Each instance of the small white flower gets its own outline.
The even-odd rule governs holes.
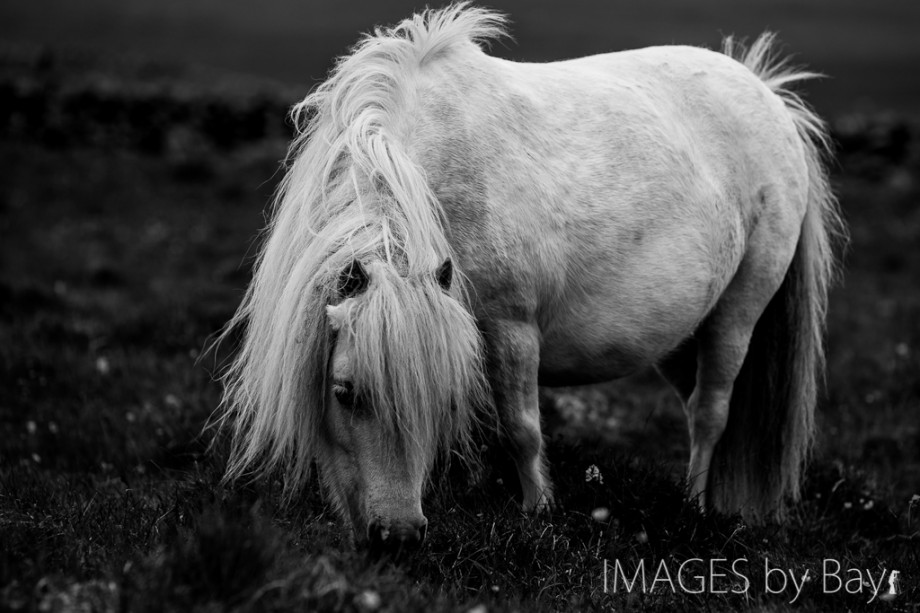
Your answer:
[[[354,601],[358,608],[364,611],[375,611],[380,608],[382,601],[381,597],[376,591],[370,590],[365,590],[355,597]]]
[[[109,360],[103,356],[96,359],[95,365],[97,372],[102,375],[106,375],[110,373],[111,367]]]
[[[596,465],[592,464],[586,469],[585,476],[585,481],[588,482],[596,481],[600,484],[604,483],[603,477],[599,469]]]
[[[593,520],[600,523],[604,522],[608,520],[610,516],[610,511],[605,507],[598,507],[593,510],[591,515]]]

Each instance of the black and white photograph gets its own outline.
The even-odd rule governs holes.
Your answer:
[[[407,0],[5,0],[0,6],[0,610],[19,612],[264,612],[839,611],[920,612],[920,4],[912,0],[578,0],[411,2]]]

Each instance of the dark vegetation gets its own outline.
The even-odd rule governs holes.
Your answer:
[[[785,525],[750,527],[736,518],[702,514],[684,498],[680,480],[688,448],[680,409],[668,390],[648,372],[611,385],[541,393],[560,508],[552,517],[529,518],[518,511],[513,475],[495,441],[483,440],[484,470],[468,475],[456,463],[426,499],[430,538],[416,557],[398,564],[349,550],[334,516],[319,497],[315,482],[297,505],[280,507],[278,482],[225,488],[219,484],[225,450],[206,451],[212,434],[201,429],[220,397],[213,375],[225,354],[198,359],[207,339],[230,317],[247,283],[249,263],[289,133],[283,110],[304,93],[264,82],[232,80],[167,67],[108,64],[21,48],[5,54],[0,75],[0,482],[0,610],[77,610],[390,610],[689,610],[784,609],[793,594],[764,595],[763,563],[816,574],[827,557],[855,569],[899,569],[904,592],[891,601],[867,603],[872,594],[824,594],[819,580],[809,582],[794,606],[807,610],[919,610],[920,606],[920,280],[920,126],[895,116],[852,116],[833,123],[840,156],[833,179],[853,234],[844,283],[831,303],[827,394],[821,405],[819,450],[809,474],[805,499]],[[639,560],[679,562],[693,558],[748,558],[749,594],[603,593],[603,559],[634,569]],[[585,478],[593,464],[604,480]]]

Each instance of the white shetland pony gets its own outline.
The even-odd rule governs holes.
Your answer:
[[[494,405],[516,460],[526,510],[545,510],[552,502],[538,410],[538,385],[573,385],[611,380],[653,363],[684,402],[690,433],[689,492],[706,506],[759,519],[781,516],[785,501],[796,498],[812,435],[828,286],[833,270],[832,239],[842,228],[820,159],[827,138],[821,121],[786,86],[814,75],[790,70],[771,59],[772,35],[764,35],[738,60],[729,39],[724,54],[692,47],[658,47],[545,64],[514,63],[486,55],[476,42],[502,34],[502,16],[460,5],[421,14],[363,39],[326,82],[293,109],[300,130],[249,291],[231,325],[245,328],[242,350],[226,375],[225,420],[234,435],[229,477],[281,469],[291,492],[304,483],[315,460],[326,490],[360,541],[383,546],[416,546],[425,536],[422,494],[438,453],[465,443],[476,405]]]

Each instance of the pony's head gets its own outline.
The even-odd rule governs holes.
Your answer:
[[[436,456],[458,442],[463,446],[476,405],[487,404],[478,331],[468,307],[462,274],[454,269],[444,213],[412,151],[414,81],[428,61],[501,31],[502,19],[493,13],[459,4],[447,9],[423,13],[389,31],[366,37],[337,67],[330,78],[293,109],[293,117],[300,131],[290,150],[291,161],[277,195],[272,219],[248,291],[223,337],[242,329],[242,348],[225,374],[222,422],[231,429],[232,447],[227,478],[278,471],[289,495],[305,485],[314,460],[326,490],[359,540],[383,545],[420,543],[426,523],[421,510],[421,495]]]
[[[468,309],[460,278],[449,257],[427,267],[408,266],[405,258],[387,258],[375,250],[366,251],[316,238],[311,247],[323,244],[335,249],[306,269],[311,272],[302,283],[283,282],[279,295],[260,286],[277,281],[274,274],[257,276],[244,304],[247,328],[240,353],[226,375],[223,422],[230,427],[233,442],[227,478],[275,472],[283,477],[288,500],[306,484],[314,461],[325,493],[352,530],[355,542],[386,550],[411,548],[423,541],[428,523],[422,511],[422,496],[436,460],[452,454],[471,461],[470,431],[481,408],[489,408],[489,396],[482,366],[482,342],[478,327]],[[352,234],[353,240],[377,233],[373,228]]]
[[[435,270],[416,276],[402,276],[391,263],[351,261],[340,273],[337,293],[342,302],[325,307],[333,339],[326,381],[326,409],[315,456],[325,488],[354,527],[356,539],[382,548],[417,546],[424,538],[427,525],[421,504],[423,490],[437,454],[458,442],[465,443],[474,402],[482,396],[479,334],[469,313],[450,293],[454,274],[449,258]]]

